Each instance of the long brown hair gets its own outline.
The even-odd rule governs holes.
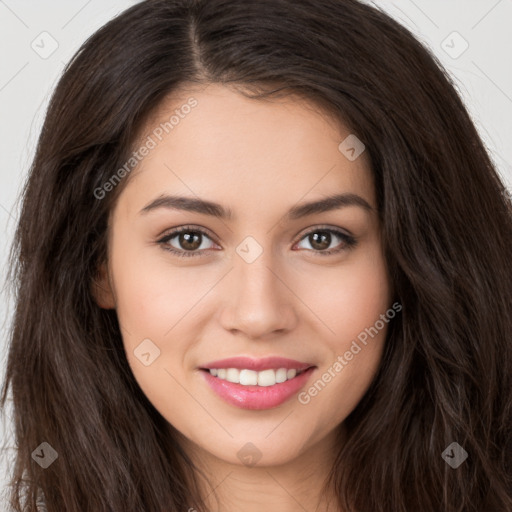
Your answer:
[[[406,29],[380,11],[355,0],[147,0],[133,6],[101,28],[87,40],[68,65],[52,97],[23,196],[22,209],[11,254],[11,282],[16,298],[2,407],[11,388],[17,452],[12,476],[11,505],[15,511],[35,512],[38,489],[43,492],[48,512],[174,512],[200,508],[187,467],[191,463],[180,448],[179,437],[140,390],[128,366],[115,311],[100,309],[91,295],[91,284],[107,255],[107,217],[129,177],[101,200],[94,195],[128,159],[143,123],[165,97],[187,82],[231,84],[255,99],[294,92],[326,107],[364,141],[372,164],[387,265],[402,312],[390,326],[381,363],[372,385],[346,421],[349,442],[342,443],[328,483],[348,512],[503,512],[512,510],[512,203],[459,96],[439,63]],[[468,459],[455,470],[443,460],[442,453],[454,441],[468,453]],[[31,455],[45,441],[58,452],[58,459],[44,470]]]

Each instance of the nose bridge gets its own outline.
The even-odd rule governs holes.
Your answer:
[[[275,276],[276,270],[276,264],[271,255],[266,252],[250,263],[238,256],[235,260],[235,277],[237,284],[237,292],[239,299],[245,300],[252,297],[257,301],[264,299],[267,304],[277,299],[277,296],[280,292],[276,283],[277,279]]]
[[[250,337],[259,337],[276,330],[290,329],[295,319],[293,300],[293,295],[275,274],[279,275],[280,271],[271,250],[265,248],[252,237],[248,237],[238,245],[234,258],[234,269],[231,276],[228,306],[229,313],[225,317],[225,328],[243,331]]]

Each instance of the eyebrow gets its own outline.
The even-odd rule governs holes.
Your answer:
[[[189,211],[211,216],[225,220],[231,220],[233,217],[233,212],[229,209],[217,203],[199,198],[171,195],[162,195],[157,198],[144,207],[139,213],[146,214],[160,208]],[[339,209],[349,206],[358,206],[371,213],[374,209],[367,201],[357,194],[349,193],[332,195],[312,202],[305,203],[292,207],[284,217],[289,220],[296,220],[317,213],[321,213]]]

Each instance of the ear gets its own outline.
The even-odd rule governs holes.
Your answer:
[[[116,303],[108,272],[107,264],[104,263],[99,267],[98,272],[91,285],[91,291],[94,298],[99,307],[105,309],[115,309]]]

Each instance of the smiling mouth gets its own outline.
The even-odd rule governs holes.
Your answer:
[[[203,368],[202,370],[217,378],[228,382],[245,386],[257,386],[264,387],[273,386],[294,379],[308,369],[283,368],[269,369],[258,371],[248,369],[228,368],[213,368],[209,369]]]
[[[236,368],[232,367],[222,368],[200,368],[200,372],[204,377],[205,382],[215,394],[229,404],[238,408],[253,410],[268,410],[287,402],[307,384],[317,367],[305,364],[300,368],[265,368],[258,371],[245,368]]]

